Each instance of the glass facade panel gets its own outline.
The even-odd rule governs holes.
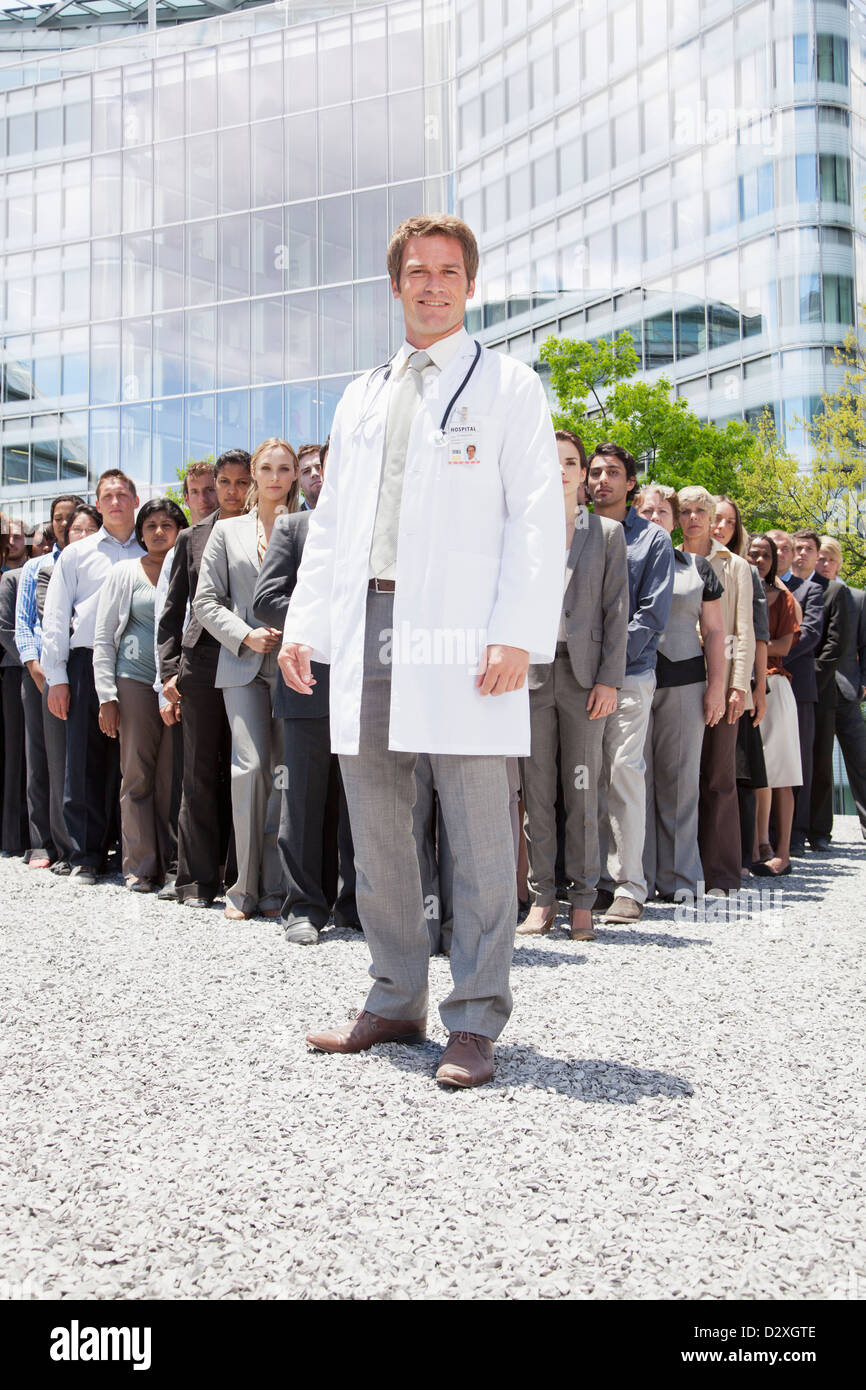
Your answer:
[[[538,343],[550,332],[611,335],[626,323],[642,346],[646,371],[661,369],[714,419],[741,409],[754,419],[759,378],[744,373],[744,353],[797,352],[798,392],[807,404],[824,386],[808,350],[832,351],[865,295],[856,272],[866,261],[856,190],[863,185],[859,69],[850,75],[845,5],[819,4],[811,25],[784,6],[703,4],[609,0],[576,6],[533,0],[392,0],[329,14],[273,5],[83,47],[64,53],[76,74],[57,82],[44,56],[17,87],[0,81],[0,234],[6,237],[0,304],[7,340],[0,388],[5,496],[64,470],[81,484],[82,468],[124,458],[162,488],[186,456],[286,431],[295,442],[322,434],[348,377],[383,360],[402,338],[402,318],[386,280],[385,249],[394,224],[421,211],[460,210],[479,234],[481,259],[477,294],[466,316],[473,333],[537,366]]]

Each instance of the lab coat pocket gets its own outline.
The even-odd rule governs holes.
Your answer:
[[[496,600],[500,563],[498,556],[453,550],[448,552],[442,616],[444,627],[461,629],[467,632],[486,631]]]

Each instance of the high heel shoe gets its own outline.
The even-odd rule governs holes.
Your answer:
[[[592,919],[591,910],[573,908],[571,915],[571,936],[574,941],[591,941],[596,939],[596,933],[592,925]],[[579,915],[589,921],[579,922],[575,920]]]
[[[556,917],[556,903],[546,905],[534,904],[525,920],[517,926],[516,934],[525,935],[539,935],[549,933]]]

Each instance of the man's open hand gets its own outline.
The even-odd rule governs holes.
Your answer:
[[[281,647],[278,657],[278,662],[285,684],[299,693],[312,694],[312,687],[317,683],[312,675],[310,661],[312,650],[310,646],[298,643],[288,643]]]
[[[476,679],[476,685],[481,695],[510,693],[521,688],[525,681],[529,663],[529,651],[519,648],[495,644],[487,646],[482,654]]]

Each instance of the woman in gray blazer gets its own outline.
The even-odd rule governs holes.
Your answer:
[[[268,918],[278,918],[285,893],[277,844],[281,788],[275,786],[275,771],[281,759],[281,730],[272,713],[278,672],[276,653],[282,634],[276,629],[257,624],[253,607],[257,579],[277,515],[298,510],[298,460],[293,447],[283,439],[269,438],[255,449],[250,464],[253,480],[244,516],[216,522],[204,551],[193,609],[202,626],[221,643],[215,685],[222,690],[232,737],[231,796],[238,871],[237,881],[227,890],[225,916],[231,920],[245,920],[257,912]]]
[[[604,721],[617,707],[617,693],[625,674],[628,615],[628,582],[625,539],[622,524],[594,515],[578,503],[579,489],[586,483],[587,459],[579,436],[561,429],[557,433],[566,517],[566,542],[563,610],[554,663],[529,667],[531,756],[520,760],[532,908],[517,934],[539,934],[549,931],[556,917],[556,847],[557,754],[559,758],[565,814],[565,865],[573,940],[594,939],[591,916],[600,870],[597,803],[598,782],[601,775]]]
[[[106,736],[120,740],[121,787],[120,792],[122,867],[126,886],[135,892],[150,892],[171,875],[177,840],[170,824],[174,709],[162,717],[153,685],[156,675],[154,644],[154,602],[157,582],[165,559],[187,521],[181,509],[167,497],[147,500],[138,513],[135,525],[136,539],[146,552],[142,557],[115,564],[100,594],[93,646],[94,679],[99,703],[99,727]]]

